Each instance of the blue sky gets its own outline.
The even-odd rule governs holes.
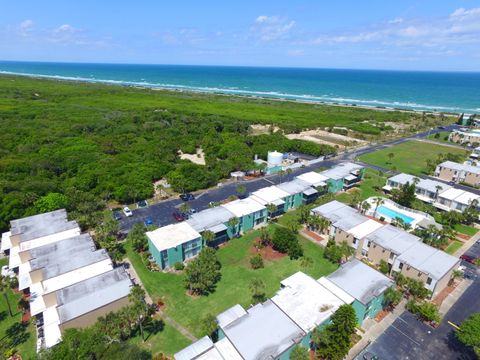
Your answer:
[[[434,0],[368,1],[341,0],[335,1],[207,1],[112,1],[108,0],[30,1],[15,0],[3,2],[0,14],[0,60],[182,64],[347,68],[421,70],[445,70],[480,71],[480,1],[467,0],[463,1]]]

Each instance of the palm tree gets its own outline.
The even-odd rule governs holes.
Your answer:
[[[8,288],[9,290],[9,278],[4,276],[0,275],[0,290],[3,294],[4,297],[7,304],[10,316],[13,317],[13,315],[10,303],[9,302],[7,291]]]
[[[266,206],[269,216],[270,220],[272,220],[275,214],[278,209],[276,205],[271,203],[269,204],[266,205]]]
[[[322,233],[330,227],[330,225],[331,225],[329,220],[325,218],[320,218],[319,216],[319,222],[318,229],[319,227],[319,232]]]
[[[267,246],[269,243],[270,245],[270,234],[267,228],[266,227],[262,227],[260,230],[260,237],[262,244],[262,245]]]
[[[247,190],[246,186],[241,184],[236,187],[236,191],[238,194],[242,194],[243,195]]]
[[[236,236],[238,232],[238,227],[237,227],[239,223],[239,219],[237,217],[233,217],[229,219],[227,223],[229,227],[231,227],[233,231],[233,235]]]
[[[371,208],[371,204],[367,201],[363,201],[361,205],[361,207],[363,214],[366,214],[369,209]]]
[[[281,183],[284,175],[285,175],[285,171],[283,170],[279,170],[278,173],[277,173],[280,179],[280,181]]]
[[[180,210],[183,214],[187,214],[190,211],[191,207],[188,203],[182,203],[179,208]]]
[[[386,156],[388,156],[390,162],[390,164],[395,155],[394,153],[390,153]]]
[[[344,256],[346,261],[348,261],[349,258],[355,254],[355,249],[350,246],[346,241],[342,241],[340,245],[341,253],[342,253],[342,257]]]
[[[443,190],[443,187],[439,185],[436,185],[435,188],[436,190],[435,195],[435,199],[437,199],[439,194],[440,190]]]
[[[375,207],[374,214],[375,218],[377,215],[377,211],[379,206],[385,203],[385,200],[382,198],[380,197],[376,197],[374,203],[375,201]]]
[[[209,230],[205,230],[202,234],[202,237],[205,242],[207,244],[215,240],[216,236],[214,235],[216,234]]]

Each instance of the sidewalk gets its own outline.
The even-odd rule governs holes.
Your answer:
[[[458,257],[465,253],[468,249],[474,245],[476,241],[480,239],[480,231],[479,231],[474,235],[467,241],[463,243],[463,245],[452,255]]]
[[[172,326],[180,332],[184,336],[193,342],[198,340],[192,333],[173,319],[169,316],[162,311],[164,310],[159,310],[158,313],[163,320],[168,324]],[[135,282],[137,284],[142,287],[145,291],[145,299],[148,304],[152,304],[153,302],[151,298],[138,275],[135,270],[128,258],[123,261],[128,264],[128,269],[125,270],[130,274],[130,276]]]
[[[441,317],[444,317],[446,314],[456,302],[473,282],[472,280],[467,279],[463,279],[453,291],[449,294],[446,297],[442,302],[439,308],[439,310]]]
[[[364,328],[368,328],[365,333],[361,334],[362,339],[351,348],[349,352],[345,358],[347,360],[351,360],[355,359],[358,354],[362,352],[371,342],[375,341],[378,337],[382,335],[387,328],[404,312],[407,301],[406,299],[402,299],[402,300],[391,313],[388,314],[384,319],[377,323],[374,319],[369,319],[365,320]]]

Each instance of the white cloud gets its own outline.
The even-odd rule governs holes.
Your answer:
[[[34,24],[32,20],[28,19],[21,22],[18,28],[21,36],[28,36],[33,27]]]
[[[268,42],[281,39],[285,37],[295,25],[295,21],[284,17],[276,16],[272,16],[260,15],[255,20],[255,25],[252,29],[252,33],[261,41]]]
[[[399,24],[404,22],[404,19],[402,18],[396,18],[392,20],[389,20],[388,23],[390,24]]]

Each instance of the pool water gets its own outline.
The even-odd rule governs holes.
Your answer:
[[[415,219],[404,214],[398,212],[392,209],[388,208],[384,206],[379,206],[377,210],[377,213],[382,215],[391,219],[400,218],[405,222],[403,223],[410,224]]]

